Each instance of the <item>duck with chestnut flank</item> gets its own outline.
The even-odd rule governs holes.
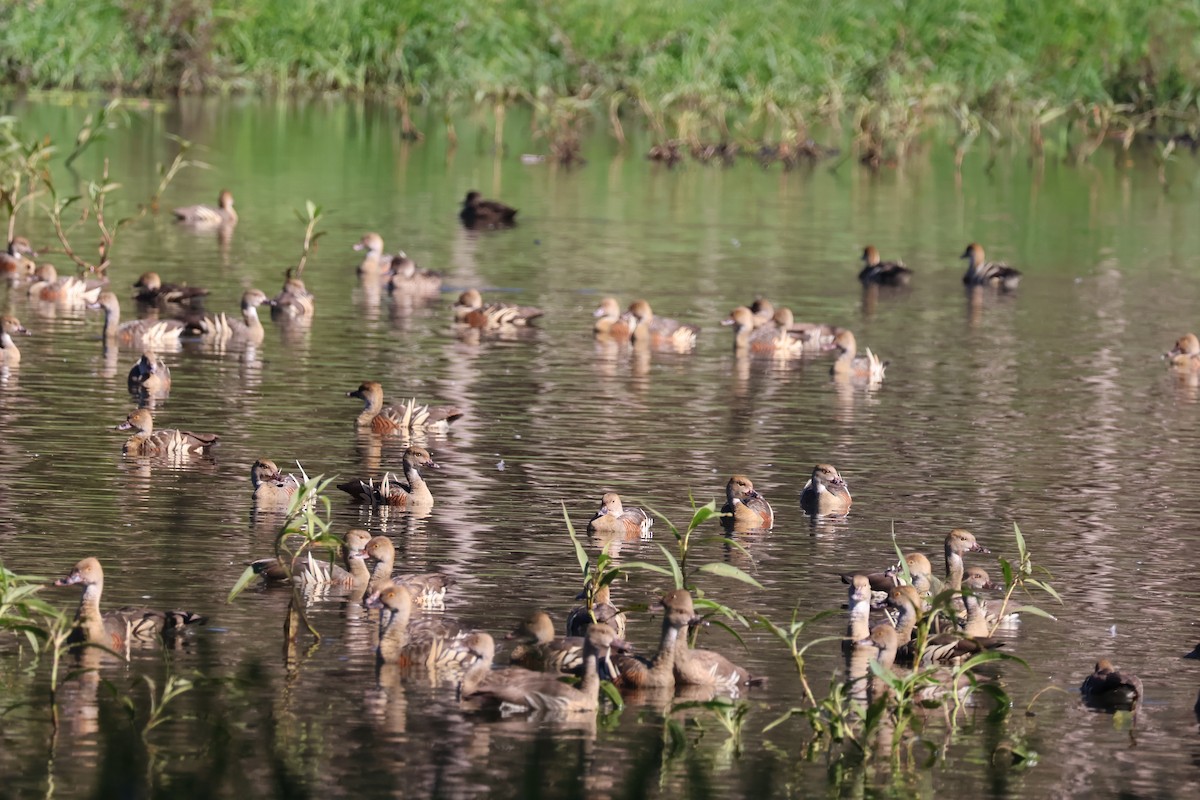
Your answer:
[[[129,413],[126,421],[116,426],[117,430],[134,430],[135,432],[126,442],[123,448],[125,454],[131,456],[153,456],[162,455],[180,457],[207,453],[209,449],[218,443],[219,437],[215,434],[200,434],[174,429],[154,430],[153,419],[149,410],[142,408]]]
[[[484,304],[480,292],[475,289],[469,289],[461,293],[452,308],[455,323],[484,330],[501,330],[527,327],[544,313],[541,309],[530,306],[523,306],[501,303]]]
[[[800,503],[802,510],[811,515],[832,516],[843,516],[849,512],[852,501],[847,484],[832,465],[818,464],[813,469],[811,477],[802,490],[800,497]]]
[[[460,211],[460,220],[464,226],[473,229],[511,227],[516,224],[516,217],[518,210],[498,201],[483,199],[480,192],[472,190],[467,193]]]
[[[59,276],[53,264],[43,263],[36,267],[33,280],[27,288],[27,295],[32,299],[44,302],[50,302],[67,307],[85,306],[90,303],[96,302],[107,283],[107,279],[101,280],[94,279],[88,280],[74,276]]]
[[[127,375],[127,386],[130,393],[137,396],[160,398],[169,393],[171,385],[171,376],[170,371],[165,361],[151,350],[145,350]]]
[[[982,246],[976,243],[971,243],[966,248],[960,258],[968,260],[968,267],[961,282],[969,286],[973,285],[990,286],[1008,290],[1017,288],[1022,272],[1002,262],[995,262],[987,261]]]
[[[647,300],[641,299],[633,302],[628,310],[633,322],[631,338],[635,344],[644,344],[656,349],[666,349],[681,353],[691,352],[696,344],[697,336],[700,330],[698,326],[682,323],[670,318],[656,316]]]
[[[735,532],[743,532],[757,530],[770,530],[773,526],[773,510],[765,497],[754,489],[752,481],[746,475],[734,474],[727,483],[726,490],[727,501],[721,509],[722,514],[732,515],[721,519],[726,528]]]
[[[539,609],[530,613],[504,638],[517,641],[510,654],[510,663],[533,671],[581,674],[583,670],[583,652],[584,638],[580,636],[555,637],[554,625],[548,613]]]
[[[176,208],[172,212],[178,222],[197,227],[212,227],[231,226],[237,223],[239,217],[234,209],[234,199],[232,193],[227,190],[222,190],[219,194],[217,207],[200,204]]]
[[[592,535],[619,535],[628,540],[652,537],[653,519],[643,509],[636,507],[625,508],[619,495],[613,491],[603,494],[601,505],[587,526],[587,534]],[[624,635],[619,631],[619,635]]]
[[[804,340],[797,334],[792,333],[788,328],[773,321],[764,323],[760,322],[749,308],[742,305],[732,310],[729,316],[720,322],[724,326],[732,326],[734,331],[734,352],[740,354],[765,355],[787,357],[801,355],[804,350]]]
[[[861,258],[864,265],[858,277],[862,284],[875,284],[887,286],[906,286],[911,279],[912,271],[899,261],[882,261],[878,249],[873,245],[869,245],[864,248]]]
[[[389,271],[392,255],[383,253],[384,242],[380,234],[373,232],[369,232],[362,237],[360,241],[351,246],[353,250],[364,252],[364,256],[357,269],[358,275],[365,280],[373,279],[382,281]]]
[[[354,479],[338,485],[339,489],[351,495],[356,501],[377,506],[388,506],[404,508],[432,508],[434,498],[420,472],[421,468],[439,468],[429,452],[423,447],[410,446],[406,450],[402,459],[403,474],[407,483],[403,483],[389,472],[378,483],[373,479]]]
[[[251,288],[243,293],[241,301],[241,320],[223,312],[216,314],[209,314],[193,319],[189,324],[189,334],[197,336],[201,342],[220,346],[231,343],[243,343],[251,345],[261,344],[266,334],[258,314],[258,307],[262,305],[273,306],[274,302],[260,290]]]
[[[632,317],[623,314],[616,297],[604,297],[593,313],[594,320],[593,327],[594,334],[598,336],[606,336],[618,341],[626,341],[630,339],[632,332]]]
[[[356,419],[356,425],[361,428],[369,428],[379,434],[408,433],[422,430],[443,433],[447,430],[450,423],[463,416],[463,412],[452,406],[433,407],[418,405],[414,397],[398,408],[384,405],[384,391],[380,383],[373,381],[365,381],[355,390],[347,392],[347,396],[361,399],[364,404],[363,410]]]
[[[184,323],[174,319],[158,320],[147,320],[139,319],[121,323],[120,301],[112,291],[105,291],[100,293],[95,303],[87,305],[92,309],[100,309],[104,311],[104,321],[103,336],[106,342],[115,343],[124,347],[163,350],[178,348],[179,339],[184,330]]]
[[[376,593],[391,584],[402,586],[408,590],[413,601],[418,607],[428,610],[443,610],[445,606],[445,596],[448,589],[456,584],[456,579],[437,573],[408,573],[392,576],[395,560],[395,547],[387,536],[380,535],[371,538],[365,548],[366,557],[374,563],[367,592]]]
[[[11,284],[24,279],[33,273],[35,265],[33,259],[37,254],[27,238],[18,236],[9,241],[7,248],[0,252],[0,275]]]
[[[659,646],[654,656],[648,659],[631,653],[620,653],[614,659],[616,671],[613,681],[620,689],[667,689],[675,687],[675,651],[677,642],[686,636],[687,629],[695,617],[693,603],[685,590],[674,590],[665,594],[659,602],[664,611]]]
[[[831,375],[835,381],[842,381],[864,383],[870,386],[875,386],[882,382],[888,362],[882,361],[867,347],[865,356],[858,356],[855,336],[850,330],[843,330],[834,338],[833,345],[839,350],[839,354],[831,368]]]
[[[1188,333],[1178,339],[1173,348],[1163,356],[1172,370],[1184,373],[1200,372],[1200,339],[1194,333]]]
[[[179,610],[161,611],[129,607],[103,613],[99,609],[104,583],[104,574],[98,558],[90,557],[78,562],[68,575],[55,581],[55,587],[82,584],[83,590],[69,642],[97,644],[119,653],[127,652],[132,642],[153,643],[182,632],[185,626],[204,623],[207,619],[192,612]]]

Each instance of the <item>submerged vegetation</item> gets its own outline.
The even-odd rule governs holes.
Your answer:
[[[623,140],[623,120],[638,118],[652,125],[660,141],[680,141],[703,154],[706,142],[779,143],[788,151],[809,141],[809,127],[822,121],[850,121],[858,150],[868,164],[902,156],[931,114],[954,120],[960,154],[979,135],[1024,137],[1038,151],[1044,124],[1062,121],[1085,143],[1154,129],[1192,144],[1200,130],[1200,57],[1194,47],[1200,8],[1185,0],[1166,0],[1148,7],[1134,0],[1100,0],[1090,3],[936,0],[796,4],[775,0],[740,5],[716,0],[632,2],[505,0],[481,4],[372,0],[296,3],[285,0],[150,0],[43,0],[7,4],[0,13],[0,82],[17,87],[170,93],[327,90],[382,94],[396,99],[406,135],[418,137],[410,107],[422,103],[473,103],[495,113],[497,143],[503,139],[504,108],[516,102],[531,105],[555,157],[567,163],[577,157],[580,122],[594,119]]]

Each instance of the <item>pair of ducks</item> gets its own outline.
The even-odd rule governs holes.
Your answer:
[[[481,293],[474,288],[462,292],[452,308],[454,322],[459,325],[486,331],[510,331],[529,327],[533,321],[543,316],[544,312],[536,307],[502,303],[492,303],[484,304]]]
[[[649,303],[643,299],[635,300],[623,314],[615,297],[605,297],[594,312],[593,332],[599,336],[605,336],[618,341],[629,341],[656,349],[670,350],[686,354],[694,349],[700,329],[698,326],[655,315]]]
[[[831,326],[808,323],[795,324],[790,309],[780,308],[768,321],[750,307],[739,306],[720,324],[734,327],[734,353],[744,353],[791,357],[832,348],[838,350],[838,355],[829,372],[835,380],[859,381],[874,385],[882,381],[887,364],[867,347],[865,355],[858,355],[856,338],[852,331]]]
[[[969,243],[959,258],[968,260],[968,267],[962,278],[964,284],[970,286],[988,286],[1008,290],[1017,288],[1022,272],[1004,263],[988,261],[982,246],[977,243]],[[861,258],[865,265],[859,274],[859,280],[864,284],[874,284],[890,286],[903,286],[908,284],[912,274],[911,270],[898,261],[882,261],[878,249],[871,244],[864,248]]]
[[[440,291],[443,279],[441,273],[418,268],[417,263],[401,250],[394,255],[383,253],[383,238],[377,233],[371,232],[364,235],[360,241],[351,247],[357,251],[365,251],[365,255],[358,268],[359,277],[364,281],[376,281],[390,292],[420,295],[433,295]]]
[[[722,507],[723,523],[728,530],[738,533],[772,529],[774,520],[773,509],[765,497],[755,489],[750,478],[742,474],[735,474],[728,481],[726,487],[726,502]],[[833,465],[818,464],[814,468],[800,495],[800,504],[803,511],[813,516],[842,517],[848,513],[852,500],[847,484]]]

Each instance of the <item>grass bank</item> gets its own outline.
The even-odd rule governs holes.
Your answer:
[[[1066,116],[1091,130],[1158,128],[1196,133],[1200,74],[1200,5],[1190,0],[1165,0],[1149,6],[1140,0],[800,0],[764,0],[742,4],[721,0],[480,0],[468,5],[435,0],[15,0],[0,9],[0,82],[19,87],[116,90],[139,93],[328,90],[393,94],[402,107],[429,99],[503,105],[524,101],[538,106],[550,137],[568,137],[586,115],[607,121],[619,135],[622,117],[645,116],[663,137],[725,139],[750,132],[780,141],[803,135],[813,118],[850,114],[867,145],[901,147],[930,113],[953,114],[967,139],[991,128],[998,117],[1018,114],[1034,123]]]

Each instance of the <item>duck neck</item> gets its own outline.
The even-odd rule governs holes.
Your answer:
[[[849,612],[849,622],[847,630],[847,637],[854,642],[862,641],[870,636],[869,619],[870,604],[868,600],[851,600]]]
[[[414,463],[406,462],[404,465],[404,472],[405,478],[410,488],[410,494],[424,493],[428,491],[424,480],[420,474],[418,466]]]
[[[600,681],[598,670],[598,653],[589,643],[585,643],[583,659],[584,665],[584,674],[579,689],[588,698],[598,698]]]
[[[664,619],[662,634],[659,649],[650,664],[650,671],[654,673],[671,673],[673,669],[676,645],[680,632],[680,628],[670,623],[669,619]]]
[[[394,562],[394,555],[390,554],[378,560],[371,574],[370,581],[370,591],[377,591],[384,587],[391,579]]]
[[[104,625],[99,603],[102,592],[102,583],[94,583],[85,586],[77,612],[75,627],[81,633],[84,640],[96,642],[103,641],[104,635]]]
[[[371,574],[367,568],[363,554],[360,551],[353,554],[347,552],[345,559],[345,565],[352,578],[352,581],[355,586],[364,586],[370,582]]]
[[[386,609],[381,613],[380,626],[380,639],[378,651],[380,657],[384,660],[390,662],[398,660],[403,649],[409,641],[408,628],[411,611],[404,609]]]
[[[262,331],[263,327],[258,314],[257,306],[249,303],[243,303],[242,308],[242,314],[243,320],[248,329]]]
[[[381,412],[383,403],[382,398],[369,395],[364,400],[364,408],[358,416],[355,424],[361,427],[369,426],[375,417]],[[408,473],[406,465],[406,478]]]
[[[973,637],[985,637],[989,634],[985,611],[977,596],[969,592],[961,594],[966,610],[966,619],[963,625],[963,631],[966,636]]]
[[[104,314],[104,321],[103,336],[107,339],[116,339],[120,321],[120,312],[119,307],[106,306],[103,308]]]
[[[906,603],[901,606],[899,616],[896,623],[897,634],[900,642],[907,642],[912,638],[912,634],[917,621],[917,610],[910,604]],[[893,661],[895,656],[893,652]]]
[[[961,590],[964,568],[964,563],[961,554],[952,549],[947,547],[945,553],[946,573],[947,577],[946,582],[946,587],[957,591]]]

